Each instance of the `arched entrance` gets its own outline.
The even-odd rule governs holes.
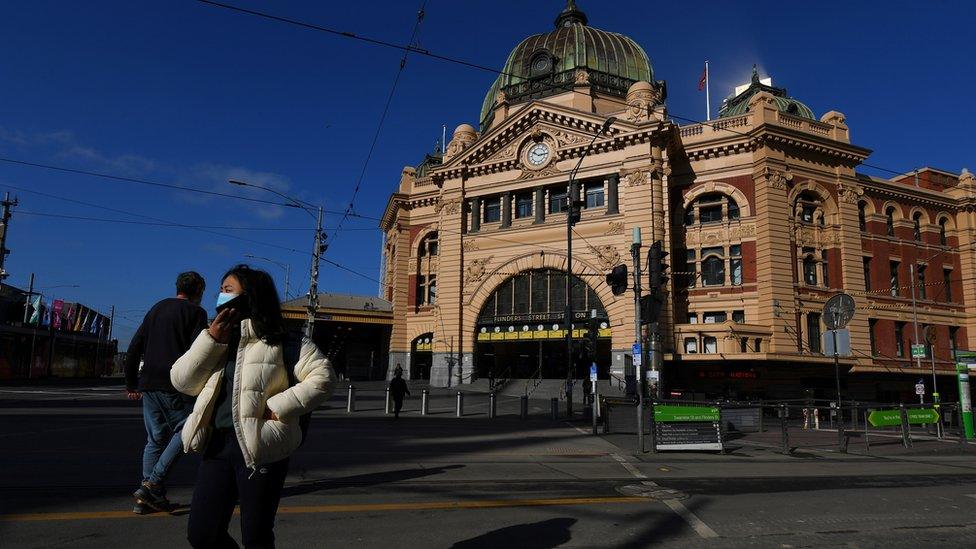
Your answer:
[[[488,298],[479,315],[476,326],[475,367],[478,377],[517,378],[543,377],[557,379],[566,377],[568,364],[565,337],[565,272],[553,269],[535,269],[521,272],[502,282]],[[578,277],[573,275],[573,377],[578,379],[588,376],[590,364],[596,361],[600,378],[608,378],[610,363],[610,332],[608,315],[596,292]],[[592,351],[589,339],[591,325],[595,325],[598,335],[596,349]]]
[[[432,360],[432,349],[433,333],[420,334],[421,335],[414,339],[411,345],[410,367],[410,379],[418,379],[429,380]]]

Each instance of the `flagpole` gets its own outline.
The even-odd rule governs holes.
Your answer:
[[[708,62],[706,59],[705,64],[705,76],[706,98],[706,120],[711,120],[710,111],[710,96],[709,81],[710,79]]]

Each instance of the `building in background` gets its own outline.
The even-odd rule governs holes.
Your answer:
[[[313,336],[314,341],[332,362],[335,369],[346,380],[370,380],[385,379],[388,360],[390,331],[392,321],[392,307],[389,302],[377,297],[329,293],[320,293]],[[282,310],[285,321],[292,332],[300,333],[307,317],[306,298],[302,297],[282,303]]]
[[[56,300],[46,303],[35,292],[29,300],[26,291],[2,283],[0,287],[0,379],[21,379],[51,377],[96,377],[113,374],[113,364],[118,342],[110,339],[111,329],[109,317],[83,304]]]
[[[843,291],[853,296],[858,310],[849,327],[853,356],[841,358],[845,394],[865,400],[905,400],[918,378],[932,375],[929,358],[911,361],[910,346],[926,326],[934,326],[935,365],[944,397],[954,392],[951,350],[976,348],[976,252],[976,182],[972,174],[926,168],[891,180],[868,176],[857,170],[872,151],[853,143],[845,115],[833,109],[818,117],[803,102],[758,74],[732,92],[713,121],[679,125],[667,115],[667,85],[656,79],[647,53],[627,36],[595,29],[574,2],[568,2],[551,31],[531,36],[516,45],[482,103],[479,129],[461,123],[443,152],[405,169],[383,215],[383,288],[393,307],[388,370],[400,363],[412,378],[426,377],[440,387],[480,378],[583,378],[591,360],[578,344],[567,357],[565,329],[580,343],[588,336],[587,319],[596,314],[598,329],[595,357],[601,380],[632,375],[631,345],[637,340],[633,294],[613,295],[604,278],[616,264],[630,265],[631,230],[641,228],[645,246],[660,239],[672,268],[660,325],[664,355],[664,386],[676,392],[717,398],[832,396],[833,358],[824,355],[822,307],[829,297]],[[573,326],[565,322],[566,210],[569,174],[583,153],[586,157],[575,179],[584,209],[573,231]],[[589,143],[610,116],[617,118],[607,133]]]

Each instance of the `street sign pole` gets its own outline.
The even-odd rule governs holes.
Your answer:
[[[644,450],[643,431],[643,415],[642,411],[644,392],[643,356],[641,310],[640,302],[641,294],[641,270],[640,253],[642,241],[640,227],[634,227],[632,233],[632,245],[631,249],[634,266],[635,335],[635,342],[632,355],[635,368],[637,392],[636,405],[637,410],[638,452],[642,454]]]
[[[972,440],[974,437],[974,431],[972,409],[970,398],[969,377],[967,364],[961,363],[957,363],[957,377],[959,393],[960,407],[960,413],[962,420],[962,424],[959,428],[964,430],[964,435],[967,440]]]
[[[838,444],[842,451],[844,451],[844,435],[843,416],[839,369],[839,359],[838,350],[837,331],[840,318],[840,311],[835,309],[833,312],[834,318],[832,334],[834,351],[833,355],[835,370],[835,377],[837,397],[837,418]]]

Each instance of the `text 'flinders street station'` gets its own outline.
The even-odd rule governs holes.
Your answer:
[[[930,168],[886,180],[857,172],[872,151],[852,143],[844,114],[832,110],[817,117],[810,108],[758,74],[726,99],[716,119],[681,126],[667,116],[665,81],[657,80],[646,52],[628,37],[589,26],[587,16],[571,1],[555,20],[555,30],[526,38],[515,47],[485,96],[477,128],[459,124],[444,151],[403,170],[398,191],[390,197],[383,219],[384,297],[394,303],[389,368],[401,365],[409,378],[429,378],[434,386],[462,385],[478,379],[584,379],[595,361],[601,383],[634,378],[632,347],[637,340],[631,250],[633,228],[641,229],[643,269],[651,243],[661,241],[670,266],[657,324],[663,361],[661,382],[666,393],[738,398],[787,398],[834,395],[833,356],[824,353],[822,306],[840,291],[854,297],[857,312],[849,324],[851,354],[840,359],[843,386],[852,399],[908,400],[916,378],[931,375],[930,357],[913,361],[910,345],[925,342],[939,376],[954,375],[953,350],[976,348],[976,254],[976,178],[966,170],[956,173]],[[581,210],[572,232],[572,327],[566,324],[567,216],[570,174],[585,155],[573,182]],[[605,276],[622,263],[629,268],[628,290],[615,296]],[[567,354],[566,329],[572,330],[572,358]],[[943,395],[949,398],[954,384],[945,376]],[[918,335],[913,320],[913,296],[916,303]]]

